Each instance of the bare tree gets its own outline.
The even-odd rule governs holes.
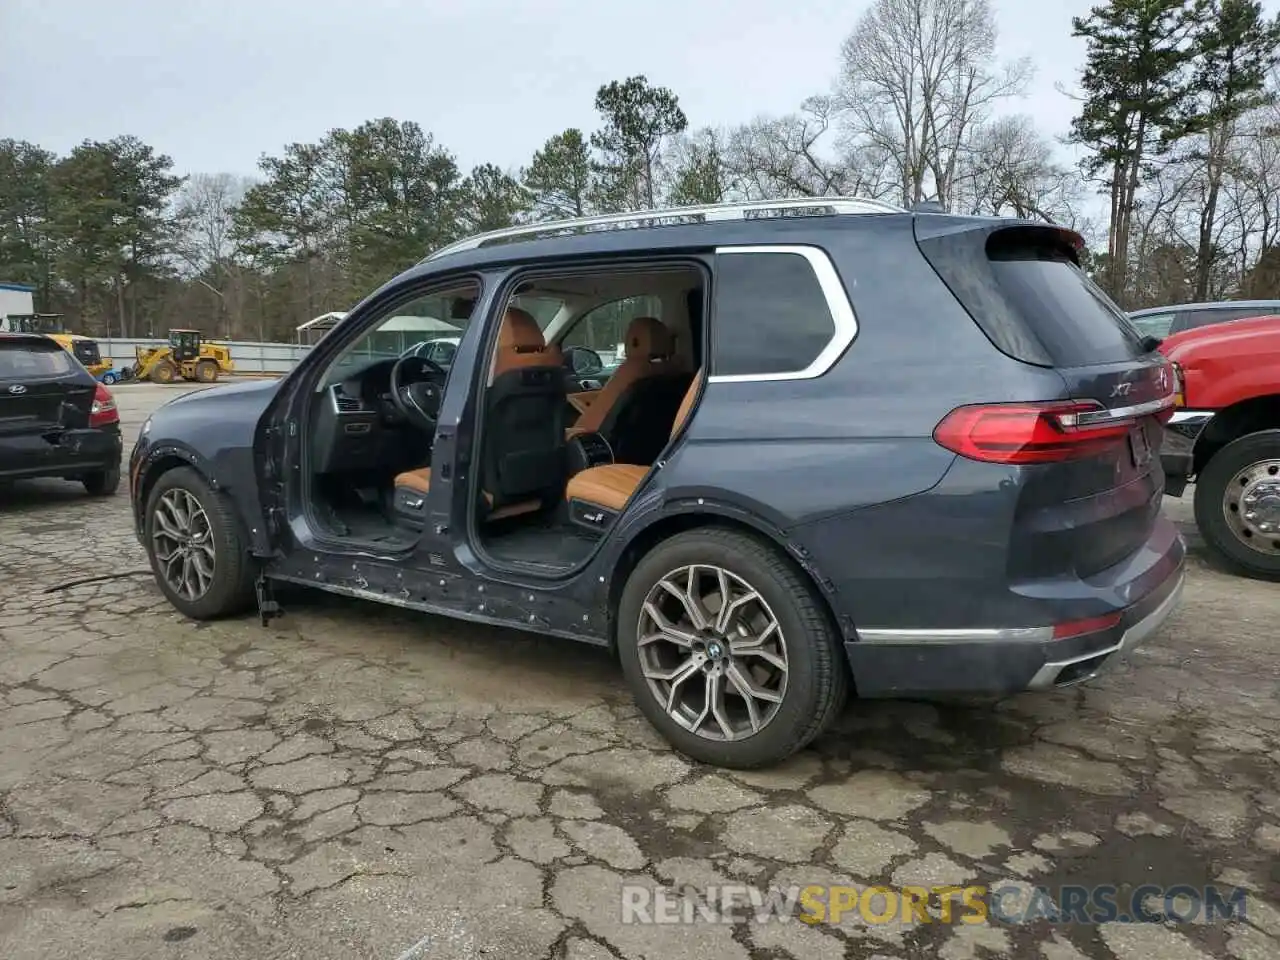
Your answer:
[[[1254,111],[1242,119],[1238,132],[1237,147],[1229,192],[1238,196],[1237,204],[1252,208],[1254,240],[1259,250],[1280,246],[1280,103],[1272,102]],[[1272,78],[1272,89],[1280,93],[1280,72]]]
[[[1199,215],[1195,202],[1201,170],[1186,164],[1169,163],[1154,171],[1146,188],[1137,199],[1132,212],[1127,253],[1130,259],[1125,272],[1130,284],[1129,296],[1137,303],[1164,304],[1185,302],[1193,292],[1195,271],[1194,219]]]
[[[883,175],[883,161],[877,163],[873,150],[860,143],[835,143],[833,124],[834,103],[831,97],[816,96],[805,100],[798,112],[780,117],[761,117],[731,132],[727,140],[726,163],[738,187],[746,197],[757,199],[835,195],[883,196],[886,192]]]
[[[176,200],[176,218],[181,231],[174,248],[188,278],[214,294],[218,302],[218,315],[224,335],[229,335],[232,313],[227,302],[229,289],[239,273],[234,257],[237,247],[233,234],[235,212],[246,191],[252,186],[252,180],[227,173],[209,174],[193,174],[181,188]]]
[[[1037,130],[1031,118],[1020,114],[1003,117],[975,126],[961,154],[953,187],[952,209],[973,214],[1004,215],[1037,219],[1074,226],[1084,198],[1080,178],[1057,162],[1053,143]]]
[[[837,94],[846,133],[888,157],[894,169],[902,203],[909,206],[932,196],[949,209],[965,145],[998,101],[1022,94],[1032,71],[1029,60],[993,66],[997,26],[988,0],[876,0],[844,42]]]

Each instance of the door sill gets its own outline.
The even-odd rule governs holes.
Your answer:
[[[390,560],[402,560],[416,548],[421,539],[421,534],[414,536],[407,533],[403,538],[370,538],[338,534],[320,521],[311,504],[307,504],[301,517],[308,535],[308,542],[301,544],[305,549],[318,549],[351,555],[373,556]]]

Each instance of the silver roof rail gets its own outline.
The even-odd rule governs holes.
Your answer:
[[[481,233],[446,246],[430,254],[423,262],[463,251],[501,243],[610,230],[685,225],[723,221],[811,216],[906,213],[905,209],[881,200],[853,197],[812,197],[727,203],[627,212],[527,224]]]

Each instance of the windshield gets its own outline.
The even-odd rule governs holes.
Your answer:
[[[418,299],[402,307],[350,347],[342,358],[348,364],[363,365],[376,360],[400,357],[417,345],[438,339],[459,337],[468,321],[450,319],[452,306],[451,298],[430,297]]]
[[[447,369],[451,366],[454,354],[470,322],[470,315],[480,291],[477,286],[469,284],[461,289],[456,287],[436,294],[417,298],[394,308],[371,330],[346,348],[325,374],[322,383],[328,385],[353,377],[373,364],[412,354],[424,356]],[[562,310],[562,299],[540,295],[513,297],[513,305],[530,313],[544,331]]]
[[[1162,313],[1160,314],[1130,315],[1130,319],[1134,327],[1145,335],[1162,339],[1168,335],[1176,315],[1172,313]]]
[[[446,345],[458,344],[465,331],[479,290],[473,283],[460,288],[456,287],[430,295],[416,298],[393,307],[373,328],[350,344],[327,370],[322,382],[327,385],[358,375],[364,369],[376,363],[395,360],[409,353],[434,348],[438,352],[446,351]]]

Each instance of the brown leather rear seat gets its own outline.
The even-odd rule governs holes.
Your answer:
[[[567,500],[602,507],[620,513],[650,470],[648,466],[625,464],[606,464],[582,470],[568,481],[565,495]],[[677,412],[670,434],[672,440],[681,432],[692,411],[703,380],[701,369],[691,383]]]

